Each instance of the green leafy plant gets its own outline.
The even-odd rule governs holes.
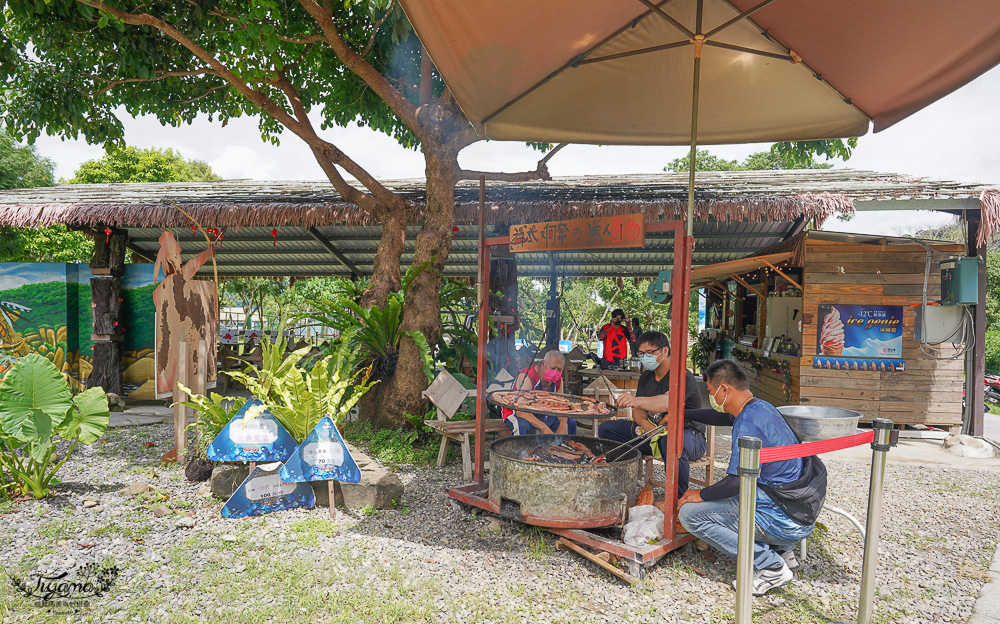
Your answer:
[[[429,465],[436,461],[439,450],[440,438],[420,434],[418,430],[398,429],[376,429],[369,423],[348,423],[344,428],[343,435],[353,443],[361,445],[371,457],[393,469],[403,465]]]
[[[206,396],[196,394],[182,384],[178,384],[179,388],[188,395],[189,400],[178,403],[192,409],[197,413],[196,421],[188,425],[188,429],[196,432],[196,443],[191,447],[199,456],[203,455],[208,445],[222,430],[225,426],[246,402],[247,397],[231,396],[222,396],[216,393],[212,393]],[[228,407],[223,404],[228,402]]]
[[[349,329],[342,336],[333,354],[320,359],[310,370],[297,366],[309,352],[309,347],[284,355],[285,342],[282,338],[273,343],[266,339],[262,343],[262,364],[260,368],[251,365],[243,372],[235,371],[228,373],[233,379],[245,385],[250,392],[259,399],[300,444],[324,416],[328,415],[337,423],[341,422],[361,398],[378,381],[370,380],[371,367],[355,371],[359,359],[353,340],[355,329]]]
[[[386,379],[395,372],[401,338],[405,336],[411,337],[420,348],[428,381],[433,380],[434,368],[433,351],[425,336],[418,331],[402,331],[401,325],[407,294],[415,278],[424,270],[429,270],[429,262],[410,268],[402,278],[400,291],[390,293],[385,306],[364,308],[349,297],[329,298],[321,297],[311,303],[313,310],[291,317],[294,322],[307,321],[316,326],[329,327],[342,332],[356,328],[355,342],[371,365],[375,379]],[[439,353],[456,360],[463,355],[475,361],[476,332],[464,326],[463,311],[468,310],[475,297],[474,289],[454,280],[442,279],[439,298],[443,327],[442,338],[438,346]]]
[[[73,396],[68,383],[52,362],[37,354],[30,354],[19,361],[6,375],[0,385],[0,483],[14,483],[22,495],[42,498],[49,493],[48,487],[56,473],[79,443],[90,444],[96,442],[105,431],[109,421],[109,409],[107,399],[101,388],[93,388]],[[53,466],[58,438],[71,443],[63,458]]]
[[[312,305],[317,311],[292,318],[295,320],[309,320],[318,325],[330,327],[340,332],[343,340],[345,333],[352,329],[352,340],[370,363],[375,378],[384,379],[392,375],[396,368],[400,341],[403,336],[409,336],[417,343],[424,355],[424,364],[428,379],[432,379],[433,369],[430,346],[422,333],[414,331],[403,331],[400,327],[405,295],[401,292],[389,293],[386,305],[382,308],[375,306],[364,308],[352,300],[345,298],[335,300],[321,299]]]

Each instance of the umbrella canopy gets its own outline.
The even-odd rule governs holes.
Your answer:
[[[485,2],[462,0],[400,0],[407,15],[442,76],[470,120],[492,139],[606,144],[665,145],[692,143],[711,144],[818,139],[863,135],[872,120],[878,132],[979,76],[1000,61],[1000,4],[995,0],[967,0],[945,3],[935,0],[516,0]],[[692,111],[697,113],[696,133],[692,133]]]

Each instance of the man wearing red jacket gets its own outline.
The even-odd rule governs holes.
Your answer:
[[[604,344],[602,360],[604,366],[615,366],[624,359],[628,358],[630,343],[635,341],[636,337],[627,320],[624,311],[616,308],[612,313],[612,321],[601,327],[598,337]]]

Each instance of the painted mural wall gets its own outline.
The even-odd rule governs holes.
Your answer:
[[[59,368],[83,385],[90,375],[92,352],[92,309],[89,266],[85,264],[39,263],[0,263],[0,370],[6,369],[19,358],[30,353],[37,353],[51,360]],[[152,265],[148,264],[127,265],[122,282],[123,314],[123,378],[126,396],[135,399],[153,399],[154,367],[153,363],[154,321]]]

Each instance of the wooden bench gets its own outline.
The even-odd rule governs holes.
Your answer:
[[[466,398],[478,396],[475,389],[467,389],[446,370],[442,370],[423,394],[427,398],[437,407],[438,418],[425,420],[424,424],[439,433],[442,437],[437,466],[442,468],[446,462],[449,444],[453,441],[461,443],[463,475],[468,482],[473,478],[473,459],[470,439],[475,433],[475,420],[450,421]],[[484,422],[486,434],[510,435],[510,430],[501,419],[488,419]]]

